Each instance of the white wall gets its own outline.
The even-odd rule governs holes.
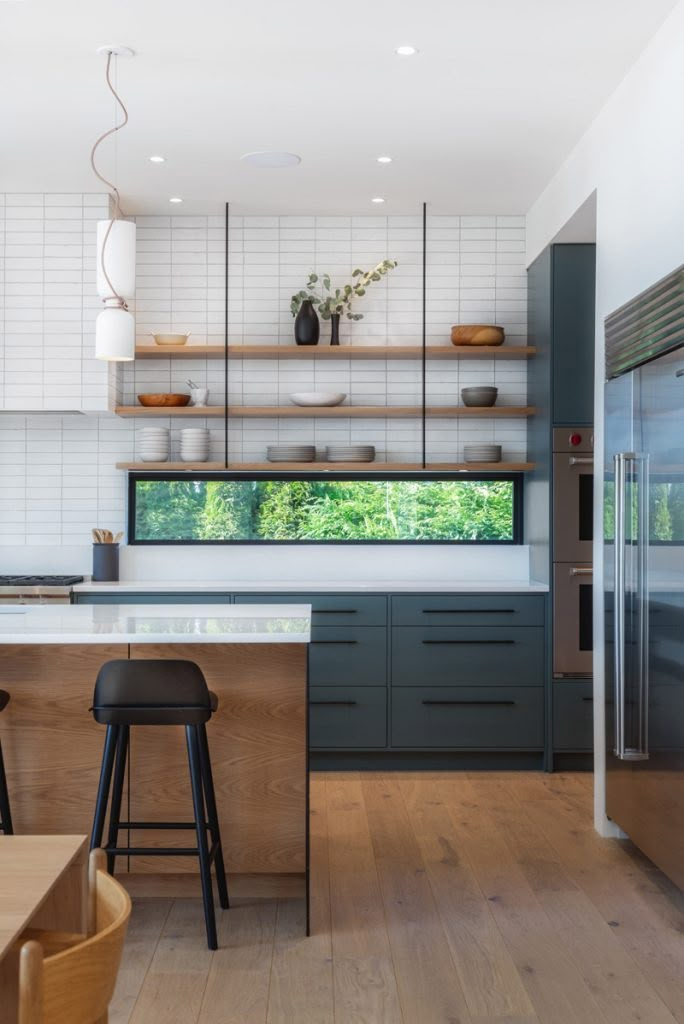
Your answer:
[[[363,216],[359,217],[235,217],[230,220],[229,331],[232,342],[293,344],[289,297],[304,284],[311,269],[328,270],[343,284],[355,266],[368,267],[388,255],[400,260],[396,271],[370,289],[361,306],[364,320],[343,326],[343,338],[357,343],[419,343],[421,330],[422,218]],[[126,475],[114,463],[135,461],[140,421],[109,416],[32,416],[0,415],[0,571],[89,571],[91,526],[125,529]],[[525,233],[523,216],[431,216],[428,221],[427,328],[429,343],[449,345],[450,326],[457,322],[498,322],[506,328],[509,344],[523,344],[526,327]],[[79,316],[78,347],[91,360],[93,319],[99,305],[94,286],[93,215],[103,216],[103,197],[75,197],[7,197],[10,246],[3,274],[0,260],[0,324],[12,329],[18,301],[24,318],[40,316],[55,286],[66,321]],[[147,331],[191,331],[191,343],[223,343],[225,237],[223,217],[138,217],[137,295],[134,306],[139,342],[150,341]],[[244,404],[289,404],[288,392],[321,388],[347,391],[354,404],[419,404],[420,368],[418,361],[367,361],[321,366],[306,360],[232,362],[229,377],[230,402]],[[229,446],[231,461],[263,461],[267,443],[294,437],[317,443],[360,441],[376,444],[378,460],[418,462],[420,450],[419,420],[278,420],[230,421]],[[519,579],[527,576],[526,550],[478,548],[477,558],[455,550],[421,548],[411,564],[382,549],[363,547],[338,555],[307,549],[299,556],[309,574],[342,578],[424,573],[423,578],[464,575]],[[521,405],[527,396],[525,361],[430,362],[427,399],[434,405],[457,403],[463,385],[494,382],[500,389],[499,404]],[[187,375],[213,388],[209,404],[223,405],[223,361],[149,360],[126,365],[118,374],[118,398],[133,405],[139,391],[184,390]],[[526,457],[526,421],[481,419],[476,423],[435,417],[428,425],[428,457],[435,461],[461,461],[463,444],[476,438],[502,442],[506,459],[517,461]],[[56,363],[26,361],[0,338],[0,359],[19,360],[34,408],[42,408],[43,388],[57,386],[63,350],[56,352]],[[167,549],[128,551],[123,570],[132,576],[173,574]],[[242,558],[228,548],[204,553],[203,578],[242,572]],[[257,577],[290,573],[290,562],[283,552],[274,574],[271,555],[251,549],[243,565]],[[213,459],[223,459],[223,422],[211,419],[192,422],[211,427]],[[55,224],[60,247],[78,235],[87,248],[56,253],[45,240]],[[159,420],[172,428],[172,457],[178,453],[180,420]],[[54,220],[51,210],[69,211],[69,218]],[[53,267],[58,257],[78,264]],[[322,344],[326,343],[330,326],[322,324]]]
[[[95,228],[97,220],[107,216],[108,198],[101,194],[21,194],[0,194],[0,410],[107,410],[109,374],[106,365],[95,360],[92,342],[95,318],[101,304],[95,291]]]
[[[684,4],[680,2],[527,215],[527,259],[531,262],[593,191],[597,192],[596,390],[595,411],[596,433],[595,469],[599,481],[603,474],[603,443],[604,319],[611,311],[684,262]],[[603,609],[599,598],[594,607],[595,752],[596,760],[596,825],[607,835],[612,830],[605,816]],[[601,488],[596,487],[594,578],[600,581],[603,574]]]

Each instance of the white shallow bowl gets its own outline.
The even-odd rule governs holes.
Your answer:
[[[167,452],[165,453],[156,453],[158,454],[150,453],[140,453],[140,457],[141,461],[146,462],[165,462],[169,460],[169,453]]]
[[[328,407],[340,405],[347,398],[347,393],[321,392],[304,392],[302,393],[293,393],[288,396],[293,403],[298,406],[321,407]]]
[[[193,455],[182,452],[180,454],[181,461],[186,462],[204,462],[208,461],[208,456],[206,452],[202,455]]]

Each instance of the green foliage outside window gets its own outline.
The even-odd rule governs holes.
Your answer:
[[[369,480],[263,479],[183,479],[175,480],[152,479],[135,481],[134,539],[139,542],[190,541],[397,541],[512,542],[515,538],[513,480],[412,480],[390,479]]]

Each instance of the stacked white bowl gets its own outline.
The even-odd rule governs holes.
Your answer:
[[[141,430],[138,436],[138,450],[141,460],[145,462],[163,462],[168,461],[170,448],[169,429],[161,427],[149,427]]]
[[[208,428],[188,428],[181,430],[181,447],[180,456],[182,461],[187,462],[206,462],[209,456],[210,436]]]

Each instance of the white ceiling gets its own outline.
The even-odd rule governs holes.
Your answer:
[[[126,208],[132,212],[218,212],[227,198],[238,212],[413,213],[425,199],[436,212],[525,212],[674,5],[676,0],[352,0],[335,4],[277,0],[1,0],[0,17],[0,191],[99,191],[88,162],[90,144],[112,122],[113,105],[104,85],[104,59],[94,53],[99,44],[122,43],[136,50],[135,59],[119,62],[118,86],[131,112],[118,146],[118,178]],[[294,151],[302,156],[301,166],[280,170],[259,169],[240,163],[242,153],[265,149]],[[393,48],[407,42],[421,49],[413,58],[397,58]],[[389,167],[374,162],[384,152],[395,158]],[[152,166],[148,155],[162,153],[167,163]],[[183,196],[184,206],[168,206],[171,195]],[[384,207],[370,204],[373,195],[387,196]],[[114,166],[106,152],[102,166]]]

